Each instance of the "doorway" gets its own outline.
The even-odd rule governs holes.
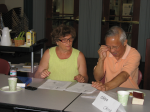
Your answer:
[[[52,32],[53,28],[54,28],[60,25],[60,24],[64,24],[69,25],[75,28],[76,32],[76,38],[73,43],[73,47],[76,48],[77,48],[78,44],[78,22],[79,21],[75,20],[79,18],[79,0],[46,0],[46,16],[45,29],[45,33],[46,37],[48,40],[48,42],[46,44],[46,48],[48,48],[54,46],[55,46],[55,45],[52,40],[50,34]]]

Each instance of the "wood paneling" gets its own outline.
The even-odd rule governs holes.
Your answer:
[[[79,0],[74,0],[74,19],[78,19],[79,17]],[[77,34],[75,39],[73,43],[73,47],[77,49],[78,47],[78,21],[74,21],[74,27],[76,31],[76,35]]]
[[[139,24],[133,24],[132,27],[132,39],[131,46],[137,49],[138,43],[138,34],[139,28]],[[133,16],[132,21],[139,21],[140,9],[140,0],[134,0],[133,12]]]
[[[46,0],[46,8],[45,12],[46,10],[45,19],[46,19],[45,22],[45,35],[48,40],[48,43],[47,41],[46,46],[51,46],[52,44],[52,40],[50,36],[50,32],[52,31],[52,20],[46,18],[52,18],[52,0]]]
[[[103,5],[102,9],[103,7],[102,14],[102,21],[105,17],[105,20],[109,20],[109,12],[110,14],[109,8],[110,0],[103,0],[102,3],[103,1]],[[103,22],[102,24],[101,37],[101,43],[99,44],[104,45],[105,44],[105,40],[104,40],[106,32],[109,30],[109,22]]]

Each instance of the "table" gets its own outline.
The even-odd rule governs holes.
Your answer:
[[[57,111],[61,112],[75,99],[80,95],[80,93],[76,93],[64,91],[50,90],[42,89],[38,89],[34,91],[28,90],[27,90],[23,88],[23,90],[16,92],[9,93],[1,91],[0,92],[0,106],[3,107],[11,107],[17,109],[25,109],[32,110],[49,111]],[[8,86],[8,75],[4,75],[0,74],[0,80],[1,78],[0,84],[0,88],[6,86]],[[31,85],[32,86],[38,87],[39,86],[47,80],[45,79],[41,79],[33,78]]]
[[[82,112],[99,112],[101,111],[94,106],[92,104],[94,100],[95,99],[82,98],[80,93],[69,92],[65,91],[50,90],[42,89],[37,89],[36,91],[32,91],[24,89],[22,91],[9,93],[0,91],[0,107],[9,107],[17,109],[15,110],[22,109],[27,110],[32,110],[49,111],[56,111],[63,112],[61,111]],[[149,90],[145,90],[139,89],[139,91],[141,91],[145,93],[146,94],[144,102],[144,105],[132,105],[131,102],[132,98],[130,96],[129,99],[127,106],[124,107],[127,112],[148,112],[150,109],[150,92]],[[8,86],[8,77],[11,77],[7,75],[0,74],[0,80],[1,78],[0,84],[0,88],[6,86]],[[41,79],[33,78],[32,83],[29,85],[37,87],[44,83],[47,80],[45,79]],[[119,87],[109,91],[116,92],[119,90],[132,90],[134,89],[125,88],[121,88]]]
[[[8,46],[0,46],[0,51],[4,51],[15,52],[30,52],[31,54],[31,71],[33,74],[34,67],[33,63],[34,65],[34,52],[36,52],[40,50],[41,50],[41,58],[43,56],[43,52],[44,44],[47,40],[48,39],[42,39],[38,41],[34,44],[29,47],[22,47]]]
[[[94,100],[95,99],[84,98],[83,99],[80,95],[76,100],[69,105],[65,110],[65,111],[69,112],[67,111],[76,112],[102,112],[94,106],[92,104]],[[141,91],[145,93],[146,95],[144,99],[144,105],[135,105],[131,104],[132,98],[133,97],[129,97],[128,103],[126,107],[125,105],[124,107],[126,111],[127,112],[149,112],[150,108],[150,91],[148,90],[139,89],[138,91]],[[134,89],[124,88],[119,87],[117,88],[116,88],[112,90],[111,91],[115,92],[119,90],[132,90]]]

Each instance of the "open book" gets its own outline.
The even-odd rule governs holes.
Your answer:
[[[60,81],[48,79],[47,81],[37,88],[45,89],[56,90],[61,90],[61,91],[66,89],[72,82],[64,81]]]
[[[77,83],[73,84],[72,82],[64,81],[60,81],[48,79],[47,81],[37,88],[44,89],[57,90],[61,90],[62,91],[63,90],[71,92],[84,93],[92,93],[96,90],[98,89],[92,87],[91,84],[85,83]]]

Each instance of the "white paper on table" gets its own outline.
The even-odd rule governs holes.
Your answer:
[[[61,90],[62,91],[66,89],[72,82],[66,81],[60,81],[48,79],[47,81],[37,88],[44,89],[58,90]]]
[[[98,89],[92,87],[91,84],[83,83],[76,83],[76,84],[66,89],[66,91],[74,92],[81,93],[92,93]]]
[[[104,112],[116,112],[118,108],[120,105],[120,103],[109,96],[102,92],[100,92],[95,100],[92,104],[99,109]]]
[[[109,91],[106,91],[109,93],[106,94],[104,92],[100,92],[93,103],[92,104],[99,109],[104,112],[126,112],[126,111],[123,106],[122,106],[120,102],[119,103],[117,99],[116,101],[116,98],[115,99],[109,96],[110,95],[112,95],[113,97],[117,97],[115,96],[117,95],[113,94]],[[109,94],[108,96],[107,94],[108,94]]]
[[[96,98],[98,95],[100,91],[98,90],[96,91],[95,91],[92,93],[90,94],[84,93],[80,96],[83,98],[96,99]]]
[[[96,99],[96,98],[98,95],[100,91],[98,90],[96,91],[91,94],[87,94],[85,93],[80,96],[83,98],[85,98]],[[118,100],[118,97],[117,92],[108,91],[104,91],[102,92],[113,98],[116,100]]]

